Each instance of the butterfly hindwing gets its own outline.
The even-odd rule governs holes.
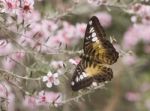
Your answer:
[[[112,69],[111,68],[107,68],[107,67],[100,64],[96,64],[95,62],[89,61],[82,59],[84,60],[81,60],[79,64],[78,64],[74,73],[73,76],[71,83],[72,90],[76,91],[83,88],[87,87],[91,85],[93,81],[95,81],[99,83],[99,82],[110,81],[112,79],[113,75]]]
[[[79,64],[77,66],[73,75],[71,83],[72,90],[76,91],[83,88],[88,87],[92,82],[93,81],[91,77],[86,74],[84,69],[86,68],[86,65],[84,61],[82,59]]]
[[[94,80],[99,83],[100,82],[110,81],[113,77],[113,73],[112,69],[105,66],[99,64],[99,69],[100,69],[98,74],[94,76]]]

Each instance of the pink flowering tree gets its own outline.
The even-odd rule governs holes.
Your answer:
[[[100,110],[105,111],[130,111],[150,111],[150,97],[149,93],[150,89],[150,81],[149,77],[150,71],[150,55],[150,0],[133,0],[135,1],[127,0],[128,1],[120,0],[43,0],[0,0],[0,110],[5,111],[40,111],[42,110],[47,111],[51,110],[76,111],[76,110],[83,111],[93,110],[96,111]],[[80,55],[82,54],[84,37],[88,19],[93,15],[97,16],[107,35],[107,39],[111,42],[119,53],[119,59],[112,68],[114,75],[112,82],[107,83],[102,83],[98,85],[93,81],[93,87],[86,90],[81,90],[77,92],[72,91],[71,87],[71,79],[77,65],[81,60]]]

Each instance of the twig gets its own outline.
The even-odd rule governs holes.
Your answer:
[[[29,94],[31,93],[25,90],[21,87],[12,82],[13,81],[6,80],[8,83],[14,86],[23,92],[27,95],[31,95]]]
[[[2,69],[0,69],[0,72],[1,76],[5,76],[5,75],[9,77],[11,76],[14,77],[18,78],[23,79],[34,81],[38,81],[41,80],[41,79],[43,76],[35,78],[30,78],[17,75]]]
[[[91,89],[83,93],[82,93],[79,95],[72,98],[70,98],[61,102],[63,104],[65,104],[72,101],[75,101],[84,96],[88,94],[92,93],[96,90],[101,88],[101,90],[104,86],[104,84],[102,84],[98,86],[93,89]]]
[[[99,6],[111,7],[123,9],[127,9],[128,8],[127,5],[114,4],[104,3]]]
[[[52,20],[56,20],[70,14],[73,13],[73,12],[76,8],[78,4],[78,2],[74,2],[74,5],[70,8],[68,8],[65,12],[61,13],[56,12],[56,14],[54,16],[50,17],[49,17],[46,19]]]

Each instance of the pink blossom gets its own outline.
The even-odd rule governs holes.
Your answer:
[[[136,23],[138,18],[136,17],[138,16],[131,16],[131,22]]]
[[[43,78],[43,82],[46,82],[46,86],[49,88],[51,88],[53,84],[55,85],[59,85],[60,82],[58,78],[58,73],[56,73],[52,74],[50,70],[47,75],[48,76],[44,76]]]
[[[147,43],[144,47],[144,51],[147,53],[150,53],[150,44],[147,45]]]
[[[137,59],[135,55],[126,54],[128,55],[124,55],[122,58],[122,62],[126,65],[132,65],[136,63],[137,61]]]
[[[23,11],[20,11],[16,14],[18,15],[17,18],[17,22],[20,23],[24,20],[24,26],[30,25],[31,27],[31,25],[36,23],[41,20],[41,16],[39,12],[35,10],[30,11],[32,12],[25,14],[21,12]]]
[[[100,12],[95,14],[93,14],[97,16],[101,24],[104,28],[106,28],[110,27],[112,22],[112,18],[110,14],[107,12]]]
[[[106,0],[87,0],[89,4],[96,6],[103,5],[101,4],[106,3]]]
[[[42,44],[46,44],[43,42],[46,42],[46,40],[50,34],[49,32],[46,24],[37,23],[33,23],[30,25],[30,29],[29,31],[25,31],[27,32],[19,38],[18,41],[21,45],[25,46],[29,46],[37,50],[41,50],[40,49],[42,45]]]
[[[137,29],[136,29],[133,27],[128,27],[130,28],[126,31],[128,32],[125,32],[123,40],[123,46],[125,49],[129,49],[136,45],[137,44],[139,40],[139,36],[137,34]]]
[[[61,38],[63,36],[55,35],[49,38],[48,41],[45,44],[47,47],[44,48],[43,51],[48,52],[49,50],[50,52],[55,52],[54,50],[51,50],[55,48],[59,48],[60,45],[62,43],[62,39]],[[47,48],[48,47],[48,48]]]
[[[148,43],[150,43],[150,33],[149,29],[150,31],[150,26],[149,25],[139,24],[135,24],[134,26],[130,27],[124,35],[123,44],[124,48],[129,49],[134,47],[138,42],[142,40],[143,42],[147,44]]]
[[[12,93],[10,93],[8,97],[8,111],[15,111],[15,107],[14,109],[15,103],[15,95]]]
[[[33,96],[27,96],[26,94],[24,101],[23,102],[23,106],[26,107],[30,108],[31,109],[36,109],[37,107],[37,98]]]
[[[15,99],[15,97],[11,90],[10,86],[5,82],[1,82],[0,84],[0,100],[3,101],[1,99],[6,100],[3,102],[6,102],[7,106],[7,110],[10,111],[14,111]]]
[[[39,91],[38,104],[39,105],[50,105],[51,104],[57,107],[59,105],[61,105],[62,99],[62,94],[60,93],[55,92],[41,91],[40,93]]]
[[[67,30],[62,30],[64,29],[58,31],[56,36],[54,36],[56,41],[56,43],[60,43],[69,45],[70,47],[71,43],[71,39],[73,38],[72,34],[73,35],[72,31],[74,31],[72,29],[68,31],[70,33],[67,33]]]
[[[24,59],[25,55],[25,52],[18,51],[18,52],[12,54],[11,57],[13,60],[18,62]]]
[[[16,65],[16,62],[9,57],[8,57],[4,59],[3,58],[2,64],[4,69],[8,70],[9,71],[13,69]]]
[[[10,71],[11,70],[16,66],[17,62],[19,62],[24,59],[25,53],[23,52],[17,52],[15,53],[14,53],[5,58],[4,58],[2,63],[4,68],[5,69]]]
[[[135,102],[140,100],[140,94],[136,92],[128,92],[125,96],[127,100],[131,102]]]
[[[56,69],[62,68],[64,65],[63,61],[53,61],[50,63],[50,67],[51,66]]]
[[[32,11],[34,7],[33,8],[34,2],[34,0],[23,0],[21,3],[21,8],[23,13],[31,13],[31,11]]]
[[[12,52],[13,47],[11,43],[7,43],[9,42],[5,40],[0,40],[0,55],[2,56],[3,55],[7,55]]]
[[[84,23],[77,23],[76,26],[76,30],[75,28],[76,32],[76,35],[74,36],[78,37],[83,38],[85,34],[86,26],[88,26]]]
[[[143,92],[149,91],[150,89],[150,84],[148,83],[143,83],[140,87],[140,91]]]
[[[53,42],[54,40],[54,45],[58,45],[57,46],[61,43],[63,44],[61,45],[66,44],[69,46],[72,46],[78,42],[79,38],[77,37],[76,36],[76,30],[75,26],[74,26],[69,23],[64,21],[62,25],[62,28],[61,29],[57,31],[56,35],[54,35],[54,36],[50,38]],[[48,40],[49,44],[51,44],[52,45],[50,40],[49,42]]]
[[[23,15],[29,13],[33,10],[34,6],[33,8],[34,2],[34,0],[22,0],[24,1],[16,0],[2,0],[2,1],[4,8],[2,11],[10,14],[13,12],[13,13],[18,14],[18,12],[22,11],[22,13]]]
[[[145,24],[150,24],[150,12],[149,14],[150,10],[150,6],[149,5],[145,5],[138,3],[137,3],[133,5],[129,11],[130,12],[133,14],[134,14],[139,17],[141,18],[141,22]]]
[[[65,21],[63,23],[63,30],[61,31],[60,32],[64,39],[70,39],[74,37],[75,33],[76,33],[75,28],[74,26]]]
[[[148,99],[145,101],[145,105],[148,110],[149,111],[150,109],[150,99]]]
[[[15,13],[17,8],[17,5],[19,1],[17,0],[2,0],[2,3],[4,4],[2,4],[4,7],[2,11],[2,12],[11,13],[9,14],[14,13]]]
[[[60,44],[61,44],[61,48],[65,48],[66,44],[68,46],[72,46],[77,44],[81,37],[82,36],[83,38],[85,31],[86,24],[77,24],[76,26],[72,25],[69,23],[64,21],[61,28],[58,29],[59,26],[54,22],[52,21],[47,20],[43,20],[40,22],[34,22],[29,26],[30,30],[26,31],[18,40],[19,43],[24,46],[29,46],[39,51],[46,52],[51,52],[52,50],[52,48],[60,48]]]
[[[74,65],[75,65],[79,64],[80,60],[81,59],[76,58],[78,59],[69,59],[69,62]]]
[[[49,20],[42,20],[42,24],[45,25],[46,29],[50,32],[56,31],[58,29],[58,25],[53,21]]]

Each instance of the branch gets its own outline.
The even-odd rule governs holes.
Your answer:
[[[12,77],[13,78],[26,79],[26,80],[37,81],[41,80],[43,76],[35,78],[30,78],[17,75],[2,69],[0,69],[0,75],[5,78],[7,77],[8,78]]]
[[[103,84],[98,85],[100,86],[94,87],[94,88],[82,93],[79,95],[72,98],[70,98],[66,100],[62,101],[62,104],[64,104],[68,103],[72,101],[75,101],[82,97],[86,95],[94,92],[98,89],[100,89],[104,88],[104,84],[105,86],[104,82]]]

